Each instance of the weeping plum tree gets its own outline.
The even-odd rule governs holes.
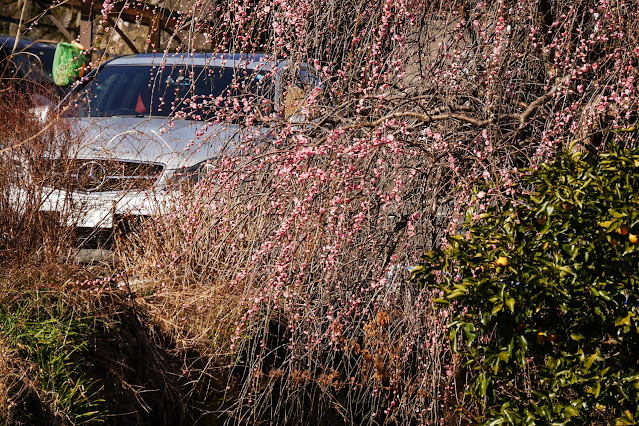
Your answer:
[[[416,263],[425,249],[444,243],[446,231],[458,228],[461,214],[472,205],[479,216],[489,206],[517,195],[513,188],[522,167],[536,168],[576,139],[575,150],[599,152],[613,129],[631,126],[636,120],[639,3],[634,0],[560,0],[484,1],[368,0],[348,1],[282,0],[220,1],[194,0],[183,4],[176,25],[182,51],[193,51],[199,43],[216,52],[264,52],[275,60],[288,60],[290,73],[284,76],[286,92],[279,111],[268,110],[263,98],[239,99],[213,121],[245,123],[241,143],[211,166],[210,179],[185,196],[175,211],[157,219],[153,230],[126,247],[131,273],[158,286],[149,306],[184,344],[206,347],[242,378],[231,410],[240,422],[268,418],[285,423],[303,420],[379,423],[462,423],[462,378],[457,359],[439,339],[450,312],[432,307],[429,292],[403,284],[407,267]],[[299,84],[295,70],[308,65],[321,84]],[[473,198],[473,186],[484,185],[483,199]]]

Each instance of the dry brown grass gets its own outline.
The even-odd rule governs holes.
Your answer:
[[[10,419],[14,416],[17,406],[30,395],[36,392],[37,387],[30,378],[33,374],[29,365],[25,362],[17,355],[16,350],[7,345],[4,339],[0,338],[0,418],[6,419]]]
[[[0,115],[4,118],[0,130],[0,262],[6,265],[14,262],[21,265],[47,262],[54,263],[63,263],[69,260],[73,228],[66,224],[70,209],[60,205],[61,215],[47,215],[40,212],[42,201],[49,190],[44,184],[45,177],[54,174],[54,168],[46,158],[57,158],[62,165],[69,160],[69,153],[76,140],[66,128],[53,117],[51,121],[43,122],[36,117],[31,109],[30,94],[21,93],[14,89],[0,96]]]

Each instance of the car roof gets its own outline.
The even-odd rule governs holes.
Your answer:
[[[34,49],[55,49],[57,44],[53,42],[37,41],[27,38],[21,37],[18,41],[16,48],[17,52],[23,50],[27,48]],[[0,46],[4,49],[12,50],[16,39],[12,36],[0,36]]]
[[[108,62],[104,66],[125,65],[150,65],[155,66],[178,65],[224,67],[254,69],[267,69],[278,64],[278,63],[268,56],[263,54],[251,54],[229,53],[214,54],[210,53],[179,53],[155,54],[152,53],[148,54],[138,54],[119,57]]]

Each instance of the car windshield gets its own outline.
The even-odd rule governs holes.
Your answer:
[[[77,102],[79,116],[95,117],[123,116],[152,117],[170,117],[188,119],[208,119],[233,110],[238,111],[237,104],[245,105],[259,100],[260,108],[271,103],[273,90],[270,77],[265,73],[240,68],[178,65],[174,66],[132,65],[107,65],[97,73]]]

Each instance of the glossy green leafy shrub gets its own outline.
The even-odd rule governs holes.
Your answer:
[[[519,188],[523,195],[516,200],[479,214],[470,211],[467,232],[449,237],[447,248],[426,255],[422,264],[414,269],[413,280],[424,286],[440,290],[442,304],[455,303],[455,316],[449,325],[451,341],[466,360],[471,378],[466,389],[475,403],[468,415],[471,422],[490,424],[559,424],[582,425],[603,424],[630,425],[639,422],[639,250],[639,150],[612,149],[600,155],[562,153],[554,162],[523,178]]]

